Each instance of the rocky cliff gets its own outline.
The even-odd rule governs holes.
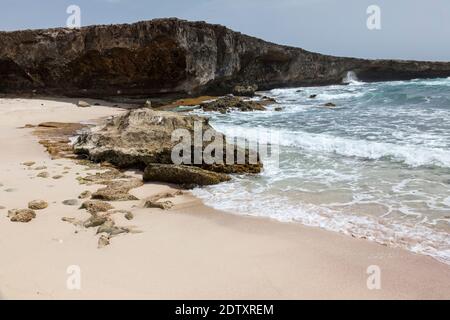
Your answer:
[[[43,93],[99,97],[120,95],[129,96],[152,96],[168,94],[196,94],[203,93],[214,94],[230,92],[235,85],[255,84],[261,89],[292,86],[321,85],[340,83],[348,71],[354,71],[359,78],[366,81],[393,80],[450,76],[450,63],[383,60],[369,60],[328,56],[310,52],[297,48],[278,45],[238,33],[219,25],[213,25],[202,22],[191,22],[175,19],[160,19],[130,24],[86,27],[74,30],[61,28],[57,29],[0,32],[0,92],[19,93],[35,91]]]

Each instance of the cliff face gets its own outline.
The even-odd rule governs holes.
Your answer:
[[[0,33],[0,92],[29,92],[33,90],[44,93],[99,97],[119,95],[133,96],[171,94],[227,93],[237,84],[256,84],[261,90],[277,87],[333,84],[340,83],[348,71],[354,71],[359,78],[366,81],[394,80],[450,76],[450,63],[383,60],[370,60],[334,57],[313,53],[297,48],[281,46],[235,32],[222,26],[198,22],[191,22],[174,19],[161,19],[130,24],[87,27],[75,30],[65,29],[32,30]]]

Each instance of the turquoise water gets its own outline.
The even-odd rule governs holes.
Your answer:
[[[279,136],[279,163],[266,159],[264,173],[258,176],[238,176],[228,183],[193,191],[208,204],[218,209],[316,226],[433,256],[450,264],[450,79],[436,79],[372,83],[361,83],[353,80],[349,85],[285,89],[278,89],[262,93],[276,99],[284,110],[276,112],[271,105],[270,111],[245,113],[235,112],[224,115],[210,112],[212,126],[230,136],[244,137],[259,130],[270,130]],[[337,105],[333,109],[322,106],[329,101]],[[318,94],[314,100],[309,97],[313,94]]]

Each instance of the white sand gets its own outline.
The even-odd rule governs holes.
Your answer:
[[[268,220],[236,216],[215,211],[202,205],[200,201],[189,195],[175,198],[176,208],[167,212],[156,209],[132,209],[136,219],[129,221],[118,219],[121,224],[137,226],[143,233],[114,237],[110,246],[98,250],[95,230],[82,230],[76,234],[74,225],[60,221],[63,216],[86,218],[84,210],[60,204],[63,200],[76,198],[84,189],[94,191],[98,187],[78,185],[75,173],[85,174],[84,167],[76,165],[70,160],[51,160],[30,130],[17,127],[48,121],[74,122],[94,119],[123,112],[118,109],[96,106],[89,108],[78,108],[74,104],[54,101],[14,99],[0,99],[0,148],[1,152],[0,173],[0,205],[7,208],[0,210],[0,298],[10,299],[25,298],[35,299],[126,298],[148,299],[243,298],[249,299],[348,298],[388,298],[450,299],[450,267],[430,258],[333,233],[294,224],[284,224]],[[50,205],[47,209],[37,212],[37,218],[26,224],[9,222],[7,209],[26,208],[28,202],[36,199],[46,200]],[[65,165],[71,167],[70,172],[59,180],[36,178],[37,172],[20,164],[25,161],[35,161],[37,165],[46,165],[50,174],[61,174]],[[81,290],[69,290],[66,285],[67,268],[74,264],[81,268]],[[381,268],[381,290],[368,290],[366,269],[374,264]],[[142,198],[170,188],[162,185],[149,184],[131,192]],[[128,208],[140,202],[112,203],[117,208]]]

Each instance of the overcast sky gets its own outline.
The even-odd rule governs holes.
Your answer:
[[[274,42],[301,47],[313,51],[335,55],[374,58],[390,58],[450,61],[450,0],[68,0],[0,0],[0,30],[30,29],[65,26],[68,15],[65,10],[73,3],[81,8],[81,22],[83,26],[95,24],[127,23],[164,17],[176,17],[192,20],[202,20],[213,23],[219,23],[238,31]],[[366,12],[369,5],[378,5],[381,10],[381,30],[368,30],[366,22],[369,16]]]

